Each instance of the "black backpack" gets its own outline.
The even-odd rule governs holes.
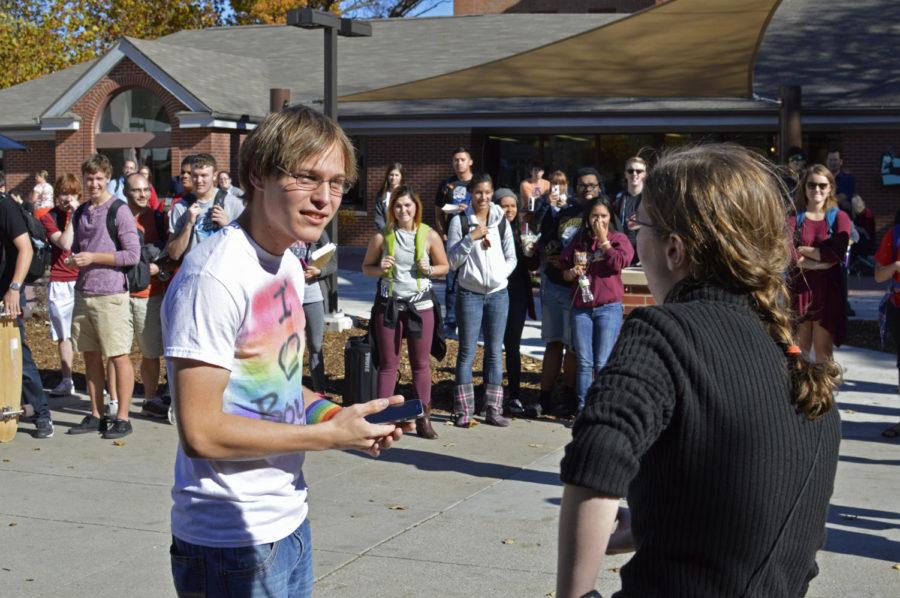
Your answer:
[[[144,251],[144,237],[138,229],[139,244],[141,248],[139,260],[135,265],[123,267],[123,272],[126,278],[127,290],[132,293],[143,291],[149,286],[151,277],[150,273],[148,252]],[[107,231],[117,250],[122,250],[118,237],[118,232],[116,224],[116,216],[119,209],[123,206],[127,208],[125,203],[114,197],[108,201],[113,202],[107,211],[106,224]],[[87,205],[87,202],[78,207],[73,217],[77,223]]]
[[[51,263],[52,255],[50,242],[44,226],[38,219],[21,204],[7,194],[0,194],[0,199],[10,201],[23,216],[33,252],[33,256],[26,275],[25,282],[32,283],[44,276]]]

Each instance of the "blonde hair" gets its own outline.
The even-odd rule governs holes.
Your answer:
[[[245,192],[245,201],[249,203],[254,197],[253,179],[259,180],[281,174],[280,167],[292,171],[307,160],[320,156],[337,147],[342,153],[345,175],[348,182],[355,183],[357,178],[357,168],[355,151],[351,142],[337,122],[321,113],[305,106],[294,106],[269,114],[242,144],[240,152],[239,181]]]
[[[386,229],[393,229],[396,225],[396,219],[394,213],[394,207],[397,200],[403,197],[409,197],[416,204],[416,210],[414,218],[416,230],[422,221],[423,206],[419,195],[408,186],[401,185],[393,191],[390,199],[386,216]]]
[[[764,158],[736,144],[711,144],[673,150],[662,157],[646,178],[642,201],[649,218],[662,229],[651,229],[661,236],[676,233],[684,243],[689,279],[713,284],[731,292],[750,295],[752,305],[772,339],[785,350],[795,344],[791,300],[784,274],[790,263],[785,227],[786,213],[780,179],[774,166]],[[840,369],[832,359],[818,365],[811,363],[805,357],[791,353],[788,357],[794,404],[811,420],[831,410],[834,402],[833,396],[842,379]]]
[[[812,175],[816,175],[824,177],[828,180],[829,186],[829,193],[824,205],[825,210],[838,207],[837,199],[835,194],[836,188],[836,183],[834,177],[831,172],[826,166],[819,164],[813,164],[806,169],[795,192],[795,202],[797,211],[805,211],[807,208],[806,185]]]
[[[630,164],[638,164],[642,165],[646,170],[647,166],[647,162],[639,156],[632,156],[625,161],[625,168],[627,169]]]

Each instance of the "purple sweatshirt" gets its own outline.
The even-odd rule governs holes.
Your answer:
[[[105,224],[109,207],[120,200],[113,197],[97,207],[88,201],[75,225],[74,238],[72,249],[73,253],[87,252],[112,253],[115,257],[116,267],[95,264],[79,269],[76,285],[76,290],[85,295],[104,296],[127,292],[127,288],[123,268],[138,263],[140,255],[140,245],[135,220],[126,203],[121,203],[116,214],[116,226],[121,250],[117,250],[115,242],[110,237]]]

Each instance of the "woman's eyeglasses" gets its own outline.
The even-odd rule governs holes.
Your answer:
[[[810,190],[815,190],[817,189],[825,191],[831,185],[828,183],[819,183],[808,181],[806,184],[806,188]]]
[[[650,228],[661,231],[668,231],[668,229],[646,222],[641,221],[637,217],[637,213],[633,213],[625,220],[625,225],[628,230],[636,232],[637,231],[644,227]]]

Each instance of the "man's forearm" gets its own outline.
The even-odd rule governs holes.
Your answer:
[[[189,226],[186,226],[176,235],[169,239],[166,250],[168,255],[171,259],[177,260],[182,257],[187,248],[193,226],[193,225]]]

